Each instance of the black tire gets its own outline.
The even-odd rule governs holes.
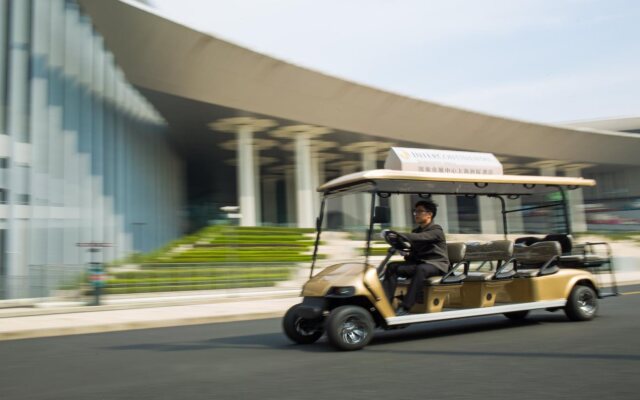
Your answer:
[[[375,326],[374,321],[369,311],[359,306],[342,306],[333,310],[327,319],[326,324],[326,332],[330,344],[338,349],[347,351],[358,350],[366,346],[372,339]]]
[[[298,310],[301,304],[298,304],[291,307],[286,313],[283,319],[283,329],[287,337],[297,344],[311,344],[317,341],[323,334],[323,323],[322,319],[310,320],[303,318],[299,315]]]
[[[596,291],[588,286],[580,285],[573,286],[573,288],[564,309],[565,313],[570,320],[577,321],[586,321],[594,318],[598,309],[598,301]]]
[[[511,320],[517,321],[522,320],[523,320],[528,316],[529,312],[529,310],[525,310],[521,311],[516,311],[512,312],[504,313],[504,316]]]

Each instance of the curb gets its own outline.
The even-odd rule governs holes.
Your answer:
[[[264,319],[282,317],[286,310],[278,311],[273,311],[258,313],[253,313],[237,315],[202,317],[180,318],[168,320],[156,321],[134,322],[107,324],[101,324],[79,327],[66,327],[42,329],[35,329],[4,333],[0,333],[0,341],[4,341],[61,336],[102,333],[133,330],[160,328],[228,322]]]
[[[230,303],[251,300],[264,300],[299,297],[300,290],[295,290],[290,293],[269,293],[248,297],[244,297],[237,295],[226,297],[176,300],[166,301],[151,300],[147,301],[139,301],[134,303],[112,304],[93,306],[81,305],[68,307],[52,308],[43,307],[17,311],[13,312],[7,311],[0,314],[0,320],[7,318],[38,316],[46,315],[65,314],[105,311],[113,311],[146,308],[158,308],[176,306],[182,306],[202,304]]]

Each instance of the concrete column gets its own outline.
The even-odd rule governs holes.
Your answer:
[[[309,136],[305,134],[298,134],[295,138],[296,179],[297,219],[298,227],[307,228],[312,228],[314,225],[314,219],[312,214],[314,209],[312,194],[312,187],[313,181],[311,173],[311,153]]]
[[[478,202],[480,221],[480,227],[481,233],[490,234],[502,233],[502,219],[501,215],[498,211],[499,208],[498,199],[490,198],[486,196],[477,196]]]
[[[254,173],[255,175],[253,140],[253,133],[250,126],[245,125],[238,128],[237,137],[237,154],[238,166],[237,170],[238,176],[238,194],[241,217],[240,222],[241,226],[256,226],[256,207]]]
[[[435,218],[435,222],[440,225],[445,233],[450,233],[450,228],[448,216],[448,211],[447,196],[441,195],[433,195],[432,199],[438,206],[437,216]]]
[[[409,195],[399,194],[393,194],[390,198],[391,218],[392,227],[400,230],[404,230],[411,225],[408,221],[411,211],[410,207],[407,200]]]
[[[373,170],[377,168],[377,148],[373,147],[366,147],[361,150],[361,171]],[[371,208],[371,198],[369,194],[362,194],[358,196],[362,205],[362,210],[360,218],[363,222],[367,224],[369,223]]]
[[[573,232],[587,232],[588,229],[586,219],[586,215],[584,205],[583,189],[579,187],[579,188],[567,191],[568,195],[570,215],[571,215],[572,227]],[[571,177],[580,177],[582,170],[579,168],[566,169],[566,176]]]
[[[546,165],[539,168],[539,175],[542,176],[556,176],[556,167],[552,165]]]

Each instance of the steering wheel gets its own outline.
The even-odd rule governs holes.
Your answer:
[[[383,230],[381,233],[382,238],[393,248],[402,252],[410,253],[412,246],[411,241],[404,235],[398,232],[391,230]]]

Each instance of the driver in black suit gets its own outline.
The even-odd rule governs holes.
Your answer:
[[[406,315],[414,304],[419,301],[423,302],[423,287],[425,279],[432,276],[443,275],[448,271],[449,267],[445,235],[441,226],[433,223],[433,219],[437,212],[437,205],[429,199],[416,202],[413,212],[415,222],[419,225],[410,233],[405,235],[411,243],[411,249],[404,262],[393,262],[388,264],[382,285],[389,300],[392,303],[395,294],[398,276],[411,278],[411,283],[396,312],[397,316]]]

